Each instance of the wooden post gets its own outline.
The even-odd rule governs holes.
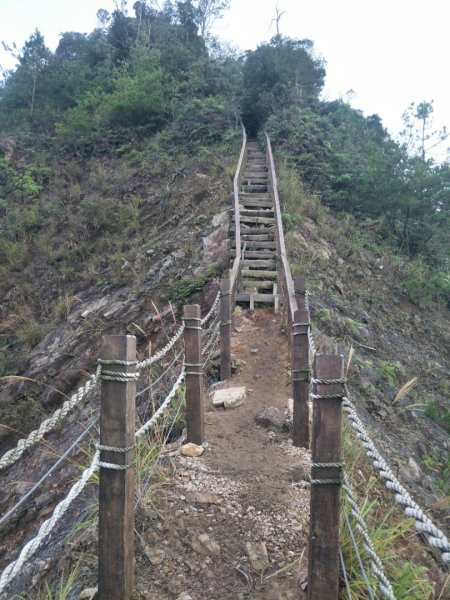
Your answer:
[[[316,355],[314,366],[313,427],[311,448],[312,454],[309,551],[308,600],[337,600],[339,588],[339,531],[341,476],[341,436],[342,398],[344,394],[344,386],[341,382],[344,374],[344,361],[341,355],[324,355]]]
[[[298,276],[294,281],[295,294],[297,302],[297,306],[299,310],[306,309],[306,278],[302,276]]]
[[[134,578],[134,537],[135,449],[136,340],[134,336],[121,335],[103,337],[102,360],[101,412],[100,417],[100,472],[99,495],[99,538],[98,559],[99,563],[98,592],[99,600],[129,600],[133,592]]]
[[[231,301],[230,278],[222,278],[221,283],[220,312],[221,325],[220,323],[220,377],[221,381],[231,378]]]
[[[193,443],[199,445],[203,444],[204,438],[203,383],[203,367],[201,349],[201,328],[200,305],[185,305],[183,315],[185,326],[185,364],[186,402],[186,412],[187,442]]]
[[[296,310],[294,317],[294,321],[292,329],[293,344],[292,359],[292,377],[293,399],[293,442],[294,446],[309,447],[309,351],[308,330],[310,323],[310,315],[308,310]]]

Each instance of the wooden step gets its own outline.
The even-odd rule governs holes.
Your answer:
[[[254,200],[259,200],[266,201],[270,200],[270,197],[269,193],[258,193],[260,194],[245,192],[239,192],[239,199],[242,200],[247,200],[245,199]]]
[[[256,241],[246,241],[247,246],[247,250],[253,248],[260,248],[271,249],[275,250],[276,248],[276,242],[264,241],[260,242]],[[232,247],[236,246],[235,245],[235,241],[236,240],[232,239],[231,242]],[[247,252],[246,250],[246,254],[247,256]]]
[[[244,259],[241,263],[243,267],[247,267],[256,269],[259,268],[263,269],[266,268],[270,269],[271,268],[276,268],[276,261],[267,259],[256,260],[252,260]]]
[[[258,235],[259,234],[275,234],[277,229],[273,226],[257,227],[253,227],[247,226],[243,222],[240,229],[241,235],[254,234]],[[230,229],[230,233],[234,234],[236,230],[233,225]]]
[[[268,172],[249,170],[251,169],[246,169],[243,174],[243,178],[254,178],[259,180],[262,179],[264,180],[268,180]]]
[[[268,289],[273,290],[274,281],[272,280],[243,280],[242,282],[242,286],[244,289],[244,294],[246,288]]]
[[[246,209],[245,208],[240,210],[240,213],[241,217],[267,217],[274,216],[274,211],[270,209],[256,209],[252,208]]]
[[[274,241],[274,235],[272,234],[252,234],[242,233],[241,231],[241,240],[244,241]]]
[[[247,161],[246,165],[246,169],[249,170],[260,173],[268,173],[268,169],[266,164],[256,164],[253,162],[248,163]]]
[[[244,175],[241,181],[241,186],[245,186],[250,185],[250,186],[257,185],[268,185],[268,179],[266,176],[258,177],[253,176],[249,175]]]
[[[259,278],[264,277],[270,279],[277,279],[278,275],[277,271],[268,270],[248,269],[242,269],[241,272],[243,277],[255,278]]]
[[[243,193],[254,193],[261,192],[263,193],[268,191],[268,185],[266,184],[261,184],[253,183],[249,184],[244,182],[241,186],[241,190],[239,190]]]
[[[273,209],[274,204],[270,201],[259,200],[247,199],[240,199],[240,204],[241,204],[246,207],[265,208]]]
[[[241,215],[240,218],[240,222],[243,223],[250,223],[261,224],[274,225],[275,223],[275,219],[270,217],[255,217],[251,216]],[[233,215],[233,222],[235,218],[235,215]]]
[[[273,303],[276,297],[277,299],[279,295],[274,295],[270,293],[265,294],[257,293],[238,293],[236,296],[236,302],[250,302],[252,297],[254,302],[269,303]]]
[[[246,250],[244,254],[244,259],[276,259],[277,255],[273,250],[265,249],[267,250],[259,250],[261,251],[253,250]],[[235,249],[230,249],[230,257],[234,258],[236,255]]]

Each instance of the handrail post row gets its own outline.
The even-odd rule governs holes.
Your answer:
[[[309,448],[309,356],[308,331],[310,324],[310,315],[308,310],[297,310],[294,315],[294,322],[292,326],[292,378],[293,400],[293,445]]]
[[[134,580],[134,505],[135,483],[135,408],[136,386],[136,337],[127,335],[104,336],[101,356],[102,372],[100,427],[100,454],[99,505],[98,592],[100,600],[129,600],[133,592]]]
[[[323,355],[316,355],[314,362],[313,421],[311,448],[311,489],[308,580],[308,600],[337,600],[339,588],[339,533],[340,499],[342,481],[341,442],[342,401],[344,394],[343,378],[344,374],[344,360],[342,355]]]
[[[231,378],[231,299],[230,278],[223,278],[221,281],[220,310],[220,377],[221,381]]]
[[[185,344],[185,378],[186,400],[186,416],[187,442],[193,443],[199,445],[203,444],[204,439],[203,380],[203,370],[201,340],[201,330],[202,332],[200,306],[196,304],[194,305],[185,305],[183,315],[185,330],[184,338]]]

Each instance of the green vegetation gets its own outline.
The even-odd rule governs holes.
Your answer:
[[[180,305],[190,296],[197,291],[200,291],[208,281],[214,277],[217,273],[217,265],[212,264],[202,273],[196,276],[189,277],[185,277],[179,281],[171,285],[169,291],[167,299],[170,301]]]
[[[441,407],[435,403],[428,403],[425,409],[425,414],[430,418],[437,423],[450,434],[450,408]]]
[[[386,575],[392,586],[397,600],[427,600],[433,598],[434,586],[427,576],[427,568],[416,563],[411,555],[411,537],[415,530],[413,520],[405,518],[391,503],[388,508],[383,500],[383,485],[379,479],[370,474],[371,469],[365,458],[365,453],[360,443],[356,441],[349,425],[345,421],[343,429],[343,453],[347,475],[356,494],[358,506],[368,528],[369,535],[376,553],[382,562]],[[342,551],[352,595],[356,600],[365,600],[367,596],[367,589],[345,520],[342,515],[340,537]],[[362,544],[357,543],[372,590],[377,590],[376,580],[370,568],[370,560]],[[344,496],[342,509],[347,515],[354,530],[356,531],[354,519],[351,514],[351,508]],[[343,585],[340,597],[344,600],[348,595]],[[407,538],[409,542],[408,550],[404,549]],[[421,554],[420,545],[416,551]]]
[[[71,596],[71,591],[80,574],[80,566],[78,563],[70,572],[67,576],[63,573],[55,590],[47,583],[45,583],[43,588],[39,591],[35,591],[31,594],[27,594],[19,597],[19,600],[68,600]]]
[[[423,457],[423,463],[432,473],[437,486],[443,494],[448,496],[450,493],[450,453],[443,453],[436,450]]]
[[[318,309],[314,312],[314,316],[315,320],[319,323],[330,323],[331,319],[331,312],[328,308],[324,308],[322,309]]]
[[[384,379],[392,386],[394,385],[396,380],[399,375],[404,375],[405,371],[404,367],[398,362],[386,361],[381,361],[378,371],[383,379]]]
[[[398,551],[403,541],[414,528],[413,520],[409,519],[400,519],[394,516],[394,508],[383,512],[376,500],[369,500],[370,491],[372,490],[374,481],[368,483],[368,490],[360,505],[360,511],[369,528],[369,533],[372,544],[384,567],[386,575],[392,586],[397,600],[424,600],[433,598],[434,587],[427,577],[427,568],[415,564]],[[367,599],[367,587],[358,562],[347,527],[342,524],[341,535],[341,546],[352,595],[357,600]],[[376,579],[371,571],[369,558],[361,543],[358,545],[372,591],[377,589]],[[343,509],[352,523],[352,518],[348,504],[344,499]],[[341,594],[341,598],[347,598],[346,592],[344,589]]]

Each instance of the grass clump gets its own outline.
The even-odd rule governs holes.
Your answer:
[[[67,600],[72,597],[71,592],[80,574],[80,566],[78,563],[67,576],[63,573],[58,584],[53,588],[46,581],[42,588],[31,593],[27,593],[23,596],[20,596],[18,600]]]
[[[389,385],[394,385],[395,382],[398,376],[405,374],[405,370],[403,366],[399,362],[385,361],[381,361],[379,369],[380,376],[387,381]]]
[[[426,415],[434,421],[441,427],[450,434],[450,408],[444,407],[436,403],[432,402],[427,404],[424,411]]]
[[[382,563],[387,577],[391,583],[397,600],[427,600],[432,598],[434,593],[434,586],[427,576],[427,567],[415,564],[411,561],[406,559],[405,552],[400,549],[405,539],[414,527],[414,523],[412,519],[399,518],[394,515],[394,509],[383,511],[378,501],[369,499],[369,495],[374,491],[374,477],[369,482],[366,494],[360,505],[360,511],[368,527],[370,538],[373,546]],[[343,524],[341,531],[341,546],[352,596],[356,600],[364,600],[368,597],[367,592],[367,585],[361,570],[348,528]],[[370,559],[363,547],[362,541],[356,533],[358,547],[371,589],[377,598],[377,581],[370,567]],[[344,499],[344,508],[355,532],[355,524],[350,513],[350,508]],[[347,598],[347,592],[342,589],[341,598]]]
[[[355,438],[349,424],[345,421],[343,425],[343,455],[347,474],[353,488],[361,514],[367,526],[370,538],[375,551],[383,565],[385,573],[393,588],[396,600],[431,600],[434,596],[434,585],[427,575],[428,570],[426,566],[415,564],[413,557],[416,553],[412,540],[415,530],[413,520],[398,514],[395,505],[390,508],[386,507],[383,501],[383,487],[379,479],[371,475],[371,468],[364,458],[365,453],[360,443],[355,443]],[[364,600],[368,598],[367,587],[345,520],[342,515],[340,538],[342,552],[353,600]],[[376,579],[371,569],[369,557],[363,546],[361,538],[356,529],[349,505],[344,495],[342,509],[346,514],[355,533],[357,545],[374,597],[378,598],[379,592]],[[347,591],[343,585],[340,594],[340,598],[347,600]]]
[[[171,285],[169,289],[167,300],[176,304],[181,304],[194,293],[201,290],[208,281],[217,275],[217,265],[212,264],[202,273],[196,276],[186,276],[176,283]]]

